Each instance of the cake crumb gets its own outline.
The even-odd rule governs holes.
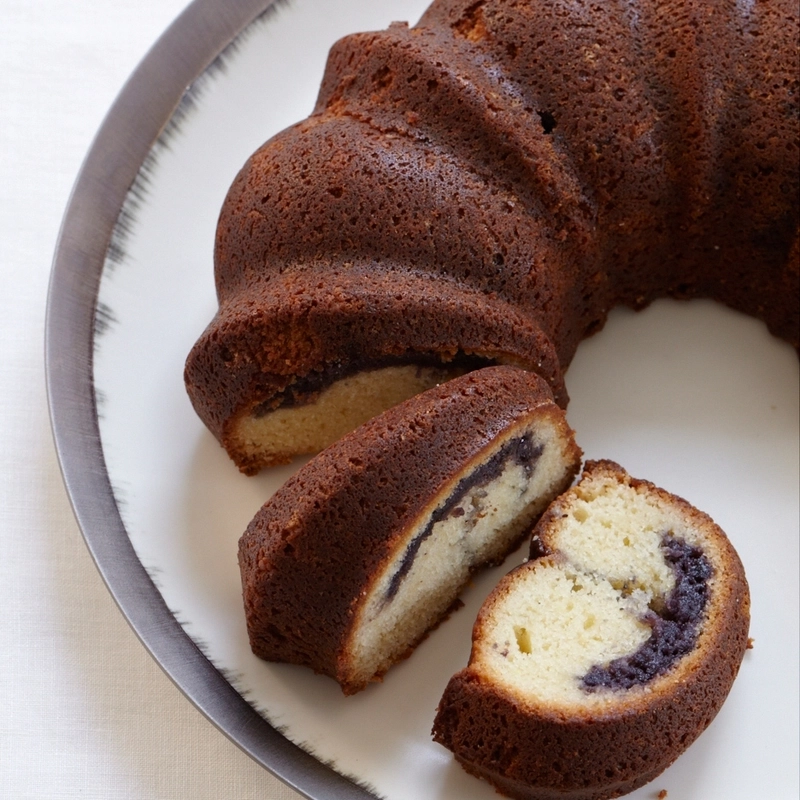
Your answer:
[[[663,800],[667,799],[668,793],[666,789],[661,789],[663,790],[660,790],[657,796],[658,800]]]
[[[746,647],[747,650],[752,650],[754,647],[754,640],[752,637],[748,637]]]

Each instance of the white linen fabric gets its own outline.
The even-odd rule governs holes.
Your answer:
[[[108,594],[79,533],[62,482],[49,429],[43,362],[45,303],[51,262],[61,219],[80,165],[103,118],[122,85],[155,40],[184,7],[186,0],[70,0],[0,0],[0,387],[0,799],[5,800],[172,800],[296,800],[300,797],[242,753],[189,703],[142,647]]]

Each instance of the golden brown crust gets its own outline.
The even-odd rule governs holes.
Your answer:
[[[246,456],[229,433],[237,418],[265,402],[278,402],[303,379],[335,370],[357,371],[375,360],[428,358],[445,361],[460,353],[525,367],[542,375],[564,405],[563,373],[582,338],[599,329],[614,304],[642,307],[659,296],[710,297],[765,320],[773,332],[798,346],[798,233],[800,184],[797,151],[798,8],[789,0],[743,6],[731,0],[667,0],[635,8],[623,3],[574,4],[457,0],[436,0],[415,29],[396,24],[383,32],[348,36],[333,47],[312,117],[281,133],[253,155],[234,182],[219,218],[215,263],[220,310],[187,359],[186,386],[198,414],[237,460]]]
[[[546,384],[530,373],[505,366],[476,371],[418,396],[384,413],[328,448],[287,481],[255,517],[240,541],[239,555],[248,628],[253,652],[266,659],[299,663],[336,678],[348,693],[364,687],[350,685],[347,643],[365,597],[382,565],[393,555],[407,528],[471,465],[479,461],[489,446],[495,446],[533,415],[551,420],[568,444],[565,454],[573,469],[566,469],[560,491],[568,487],[580,465],[580,451]]]
[[[441,700],[434,725],[434,739],[453,751],[467,771],[485,778],[509,796],[521,800],[600,800],[625,794],[655,778],[681,754],[711,722],[727,697],[747,648],[749,623],[749,591],[741,561],[726,536],[709,517],[683,500],[644,481],[633,479],[613,461],[586,462],[583,478],[603,472],[671,504],[691,525],[703,531],[703,551],[714,567],[709,604],[694,650],[664,674],[652,680],[645,691],[624,691],[609,710],[577,707],[571,712],[551,709],[509,691],[488,678],[474,655],[497,597],[513,590],[516,574],[534,567],[533,560],[517,568],[500,582],[479,613],[473,632],[473,650],[469,666],[451,679]],[[534,530],[534,557],[548,558],[553,551],[547,531],[568,509],[573,489],[553,502]]]
[[[563,406],[567,400],[556,352],[539,327],[508,302],[472,289],[414,274],[372,269],[368,265],[341,271],[331,269],[322,273],[305,271],[285,277],[279,284],[249,286],[247,292],[232,297],[192,350],[185,371],[186,384],[196,411],[238,464],[245,453],[236,447],[235,430],[240,416],[247,415],[270,398],[295,388],[298,376],[308,378],[334,364],[356,362],[370,369],[374,364],[432,362],[446,364],[458,356],[480,356],[486,364],[505,363],[526,367],[546,378]]]

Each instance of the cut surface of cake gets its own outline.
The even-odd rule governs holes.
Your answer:
[[[436,0],[415,27],[395,23],[384,31],[351,35],[333,45],[312,116],[277,135],[251,156],[233,182],[218,219],[214,270],[220,309],[186,359],[185,381],[194,409],[246,474],[324,447],[350,428],[406,397],[469,369],[498,363],[523,367],[543,376],[561,405],[567,402],[563,376],[581,340],[601,328],[612,306],[644,307],[658,297],[712,298],[765,321],[773,333],[799,346],[800,160],[798,153],[799,16],[796,0],[744,3],[733,0],[656,0],[594,3],[496,0]]]
[[[475,624],[469,667],[452,677],[440,703],[434,725],[434,738],[452,751],[467,771],[484,778],[506,795],[527,800],[599,800],[624,794],[652,780],[680,755],[710,723],[727,696],[747,648],[749,624],[749,593],[742,565],[727,537],[707,515],[650,483],[633,479],[613,461],[588,462],[578,485],[553,502],[537,524],[531,542],[531,559],[505,577],[486,601]]]
[[[302,664],[336,679],[348,695],[362,689],[404,656],[450,611],[474,570],[499,562],[529,534],[531,526],[553,498],[569,486],[579,469],[581,453],[547,385],[533,374],[506,366],[475,371],[414,397],[371,420],[309,461],[262,507],[239,542],[245,610],[252,649],[262,659]]]

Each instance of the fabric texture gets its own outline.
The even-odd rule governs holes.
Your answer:
[[[71,2],[0,0],[0,373],[0,800],[183,800],[296,800],[300,797],[240,751],[190,704],[138,642],[106,589],[81,538],[64,489],[49,428],[43,358],[45,307],[50,268],[61,218],[80,165],[103,118],[122,85],[155,40],[183,8],[186,0],[75,0]]]

